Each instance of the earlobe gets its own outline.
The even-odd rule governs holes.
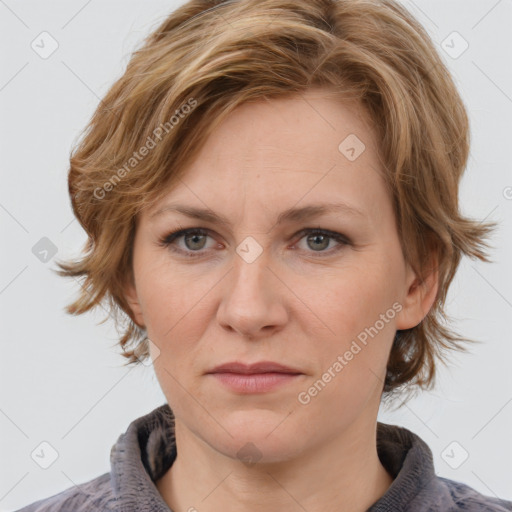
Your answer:
[[[397,316],[396,326],[397,330],[403,330],[412,328],[418,325],[429,312],[437,297],[439,275],[437,265],[433,265],[430,272],[426,276],[422,283],[408,264],[407,285],[407,289],[406,294],[402,303],[403,308]]]

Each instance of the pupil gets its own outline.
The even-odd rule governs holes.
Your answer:
[[[197,234],[193,234],[186,237],[186,244],[189,249],[201,249],[204,245],[204,235]],[[197,238],[201,238],[199,237],[203,237],[203,242],[202,246],[200,243],[200,247],[189,247],[187,242],[191,240],[192,238],[192,242],[193,244],[197,243]]]
[[[319,247],[324,249],[328,246],[329,238],[323,235],[313,235],[312,239],[316,242],[320,239],[320,244],[323,240],[324,243],[322,247]],[[317,245],[316,247],[318,248],[319,246]],[[327,243],[327,244],[325,243],[326,241]]]

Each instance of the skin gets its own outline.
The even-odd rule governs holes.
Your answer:
[[[180,182],[164,199],[139,217],[134,244],[133,282],[127,284],[126,294],[136,322],[147,329],[156,375],[176,419],[177,458],[169,470],[155,485],[174,512],[234,510],[249,511],[364,511],[386,493],[393,479],[379,461],[376,448],[376,425],[388,357],[396,330],[417,326],[431,307],[437,291],[437,274],[431,274],[421,285],[402,255],[390,196],[381,177],[375,136],[362,106],[332,97],[327,89],[314,89],[284,98],[258,101],[238,106],[212,134]],[[275,390],[257,394],[239,394],[205,373],[216,365],[235,360],[251,363],[268,359],[298,369],[303,374]],[[311,387],[349,348],[358,335],[392,309],[393,302],[402,307],[335,376],[304,406],[297,396]],[[276,224],[278,214],[288,208],[342,201],[363,210],[364,218],[336,212],[309,219]],[[170,202],[206,208],[226,217],[231,226],[189,218],[172,210],[151,216]],[[200,257],[189,258],[157,243],[172,231],[184,228],[205,228],[209,236],[177,239],[172,246]],[[351,133],[365,143],[365,150],[352,162],[337,147]],[[235,250],[249,235],[256,239],[263,252],[249,264]],[[321,228],[341,233],[350,240],[348,244],[299,233],[306,228]],[[248,465],[236,453],[249,442],[256,462]]]

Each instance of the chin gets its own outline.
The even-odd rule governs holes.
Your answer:
[[[291,420],[287,417],[288,413],[279,412],[268,410],[256,409],[232,412],[222,416],[222,425],[227,431],[222,430],[222,436],[206,437],[212,446],[220,452],[227,456],[250,465],[257,463],[273,463],[288,460],[297,454],[300,449],[297,443],[299,439],[304,440],[304,433],[296,432],[294,422],[286,423]]]
[[[298,455],[299,450],[294,437],[285,439],[277,437],[271,440],[265,434],[259,438],[247,434],[240,436],[235,436],[227,445],[215,446],[218,451],[226,456],[238,461],[249,467],[257,465],[272,464],[289,461]],[[218,439],[214,441],[218,442]]]

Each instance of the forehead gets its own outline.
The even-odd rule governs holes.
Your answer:
[[[344,202],[364,210],[376,205],[382,181],[375,137],[366,111],[357,103],[344,101],[327,90],[317,89],[292,96],[249,102],[235,108],[216,128],[187,169],[180,183],[150,210],[151,217],[172,200],[198,207],[208,208],[221,205],[225,210],[232,206],[240,215],[240,208],[286,209],[300,202],[299,206],[312,203],[329,202]]]
[[[235,108],[218,126],[206,142],[197,158],[202,163],[218,159],[226,160],[235,159],[239,162],[247,161],[254,165],[261,161],[267,163],[265,159],[270,156],[281,164],[280,168],[299,170],[298,164],[302,161],[326,162],[339,160],[339,156],[344,156],[347,161],[354,162],[362,152],[377,153],[376,141],[371,120],[367,112],[359,102],[343,99],[329,89],[316,88],[305,92],[272,99],[262,99],[245,103]],[[356,150],[355,154],[349,151],[352,146]],[[192,163],[191,170],[195,167]]]

